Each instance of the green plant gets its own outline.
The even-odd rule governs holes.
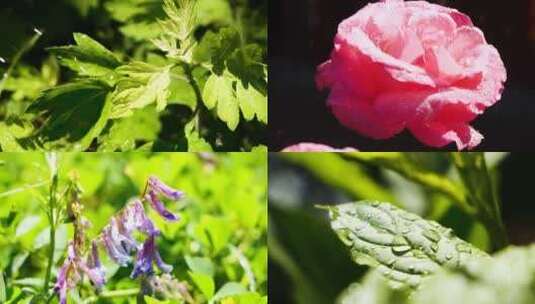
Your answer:
[[[267,257],[266,166],[265,155],[257,153],[219,155],[166,153],[159,154],[137,153],[66,153],[50,154],[47,163],[42,153],[10,153],[0,155],[2,167],[0,201],[0,274],[0,298],[9,303],[57,303],[56,293],[64,292],[68,303],[212,303],[248,301],[263,303],[267,301]],[[147,259],[141,259],[132,252],[132,263],[119,267],[104,244],[99,242],[110,223],[125,218],[118,216],[131,206],[131,197],[146,197],[155,186],[152,180],[146,188],[146,179],[152,174],[157,175],[184,191],[185,195],[171,195],[181,200],[175,203],[165,202],[166,210],[151,207],[153,198],[147,197],[145,203],[146,214],[157,230],[144,237],[143,232],[131,234],[139,244],[153,241],[166,265],[155,260],[155,264],[163,267],[152,272]],[[96,265],[86,260],[94,247],[100,252],[101,268],[89,282],[87,273],[94,271]],[[101,274],[105,274],[105,285],[102,280]],[[173,213],[181,217],[178,221]]]
[[[373,267],[361,284],[354,283],[338,299],[338,303],[356,303],[366,301],[376,303],[449,303],[455,302],[484,303],[532,303],[535,299],[534,285],[535,281],[534,247],[519,248],[508,248],[491,257],[473,245],[454,236],[452,230],[403,210],[389,203],[361,201],[333,206],[319,206],[329,211],[332,228],[345,245],[349,247],[352,258],[356,263]],[[507,244],[499,203],[487,167],[483,153],[452,153],[451,157],[462,182],[462,187],[449,179],[418,167],[406,154],[355,153],[347,154],[347,158],[382,166],[424,186],[439,192],[451,199],[463,210],[483,223],[492,242],[490,248],[493,252],[505,248]]]
[[[249,1],[220,0],[216,1],[197,0],[131,1],[103,0],[78,8],[86,15],[90,12],[99,15],[106,25],[99,34],[106,30],[116,47],[109,49],[87,34],[74,33],[74,45],[46,48],[53,57],[44,62],[40,74],[35,69],[19,63],[22,54],[32,47],[41,35],[41,30],[15,55],[0,87],[0,94],[4,86],[11,107],[4,108],[4,122],[0,126],[0,146],[3,151],[34,150],[103,151],[148,150],[181,151],[206,151],[217,150],[248,151],[264,143],[267,120],[267,85],[265,4],[253,4]],[[57,63],[69,70],[62,75]]]

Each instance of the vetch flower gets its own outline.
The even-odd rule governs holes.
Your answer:
[[[162,259],[156,247],[155,240],[155,236],[150,236],[144,243],[141,250],[137,253],[134,269],[131,275],[131,278],[135,278],[141,274],[150,275],[154,274],[153,267],[153,262],[157,264],[157,265],[163,272],[168,273],[172,271],[173,267],[165,263]]]
[[[500,99],[506,77],[505,67],[496,48],[486,42],[484,35],[472,22],[468,16],[456,10],[422,1],[388,0],[370,4],[340,23],[334,42],[335,46],[330,59],[318,67],[316,81],[319,88],[330,88],[328,104],[334,114],[341,123],[363,135],[378,139],[390,138],[406,128],[423,143],[435,147],[441,147],[455,141],[458,149],[475,148],[484,137],[468,124]]]
[[[149,190],[147,196],[146,194],[146,199],[151,205],[154,210],[157,211],[160,216],[169,221],[176,221],[180,218],[178,216],[172,213],[168,210],[165,207],[162,201],[159,200],[157,195],[155,191],[153,190]]]
[[[156,238],[161,234],[146,213],[141,199],[135,198],[128,202],[124,208],[111,218],[98,237],[91,244],[91,248],[85,261],[82,258],[81,252],[87,238],[84,231],[89,225],[78,211],[74,217],[75,227],[75,239],[68,244],[67,257],[58,273],[57,281],[53,290],[59,295],[61,304],[66,304],[67,290],[75,287],[81,279],[81,274],[87,275],[97,291],[101,289],[105,283],[105,273],[100,261],[98,249],[99,244],[103,247],[112,261],[121,266],[125,267],[134,261],[134,267],[131,277],[135,278],[141,275],[148,277],[154,275],[153,263],[155,263],[162,272],[169,273],[174,268],[163,261],[156,247]],[[177,221],[179,217],[168,211],[158,197],[159,193],[171,199],[176,200],[183,197],[183,193],[164,184],[155,177],[151,177],[147,183],[148,192],[145,198],[150,205],[165,219],[171,221]],[[140,245],[134,235],[136,231],[147,237]],[[75,210],[82,210],[81,206]]]
[[[154,176],[150,176],[148,182],[149,187],[155,191],[165,196],[170,199],[174,200],[178,200],[184,196],[184,192],[174,189],[170,187]]]
[[[65,304],[67,299],[67,291],[72,288],[74,288],[81,279],[81,272],[87,275],[93,285],[99,290],[101,289],[105,282],[105,275],[98,256],[98,251],[94,251],[96,248],[94,243],[93,245],[90,262],[91,263],[85,263],[82,259],[74,242],[70,242],[67,248],[67,257],[62,266],[58,272],[58,277],[54,287],[54,290],[59,296],[61,304]]]

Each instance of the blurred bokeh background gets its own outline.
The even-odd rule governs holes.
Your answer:
[[[173,277],[186,284],[196,303],[206,303],[218,295],[219,289],[226,288],[225,294],[236,292],[256,301],[267,295],[267,159],[265,153],[197,154],[191,153],[62,153],[58,155],[60,190],[73,176],[77,176],[82,190],[81,202],[84,207],[83,214],[92,224],[86,235],[91,239],[97,236],[113,215],[124,206],[130,198],[141,195],[148,177],[153,174],[169,185],[185,192],[186,198],[176,203],[166,201],[167,208],[181,216],[180,222],[166,222],[147,206],[146,210],[162,233],[158,240],[158,246],[163,260],[174,266]],[[8,300],[18,296],[12,303],[30,303],[34,292],[42,290],[50,238],[50,230],[44,209],[47,202],[50,173],[44,153],[0,153],[0,275],[4,275]],[[102,251],[101,255],[108,279],[103,291],[139,288],[140,282],[129,278],[133,266],[119,268]],[[56,281],[56,272],[63,263],[67,243],[73,236],[73,224],[63,223],[57,228],[52,283]],[[71,294],[70,303],[81,303],[95,293],[86,279],[84,285]],[[137,303],[135,295],[128,298],[100,299],[97,303]],[[176,300],[171,303],[185,303]],[[49,303],[58,303],[56,299]]]
[[[330,112],[326,105],[327,91],[321,92],[315,88],[314,77],[316,66],[329,58],[338,24],[371,1],[363,0],[296,0],[290,1],[276,0],[269,3],[269,19],[270,113],[270,151],[278,151],[287,146],[299,142],[318,142],[338,147],[350,146],[369,151],[417,151],[430,149],[417,141],[406,131],[388,140],[378,141],[363,137],[341,126]],[[535,78],[533,74],[535,67],[535,0],[496,1],[480,0],[430,0],[430,2],[455,8],[469,15],[476,26],[483,30],[488,42],[496,46],[500,53],[507,69],[508,77],[502,99],[473,122],[473,126],[486,137],[478,149],[484,151],[522,151],[535,148],[535,133],[530,131],[532,127],[531,119],[535,114]],[[447,146],[450,151],[454,146]]]
[[[349,251],[331,230],[326,212],[315,208],[314,204],[337,204],[360,200],[376,200],[392,202],[427,219],[432,219],[453,230],[455,234],[483,249],[488,250],[490,245],[488,234],[481,224],[465,213],[442,194],[409,181],[400,175],[375,164],[359,161],[339,153],[269,153],[269,290],[270,300],[274,303],[308,303],[312,304],[333,303],[335,298],[351,283],[359,280],[367,269],[352,262]],[[535,168],[535,159],[531,153],[484,153],[497,196],[502,205],[502,215],[510,243],[514,245],[524,245],[535,242],[535,204],[532,197],[532,172]],[[417,170],[428,170],[459,184],[459,177],[448,152],[426,153],[403,153],[404,161],[412,163]]]

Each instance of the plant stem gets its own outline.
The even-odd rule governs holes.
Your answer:
[[[42,32],[36,29],[34,29],[34,34],[21,48],[14,56],[12,61],[7,70],[0,81],[0,96],[1,96],[3,89],[4,91],[5,84],[10,75],[15,67],[18,63],[18,62],[24,54],[32,48],[41,36]]]
[[[56,227],[54,211],[55,211],[57,203],[57,191],[58,179],[57,170],[53,170],[52,181],[50,186],[48,208],[48,218],[50,226],[50,242],[48,258],[48,263],[47,268],[45,274],[45,278],[43,288],[43,292],[46,293],[48,289],[49,284],[51,275],[52,266],[54,262],[55,242],[55,233]]]
[[[93,303],[100,299],[112,298],[121,297],[126,297],[138,294],[140,289],[136,288],[131,288],[133,289],[116,290],[112,291],[106,291],[97,296],[93,296],[86,299],[83,303],[86,304]]]
[[[486,228],[492,243],[492,251],[496,251],[505,247],[508,243],[506,232],[501,216],[501,207],[491,180],[485,161],[484,153],[480,152],[471,153],[465,152],[463,153],[452,153],[453,160],[465,187],[465,200],[476,209],[476,215]]]

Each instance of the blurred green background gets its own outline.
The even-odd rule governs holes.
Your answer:
[[[128,199],[141,193],[149,175],[155,175],[171,186],[183,190],[186,194],[186,198],[177,203],[166,203],[167,207],[182,217],[178,223],[165,223],[151,208],[150,215],[163,234],[157,241],[163,260],[174,266],[173,276],[186,284],[196,303],[206,303],[211,300],[219,304],[218,293],[225,285],[225,290],[238,295],[225,303],[254,303],[267,301],[267,206],[266,202],[267,180],[267,156],[263,153],[202,154],[185,153],[58,153],[60,187],[66,183],[70,176],[77,175],[83,190],[82,201],[85,207],[84,214],[93,225],[88,233],[90,238],[95,237],[115,212],[125,205]],[[19,293],[21,303],[28,303],[34,289],[41,290],[46,264],[49,240],[48,224],[43,209],[48,193],[50,173],[43,153],[0,153],[0,270],[4,273],[7,289],[7,300]],[[139,287],[139,283],[128,278],[132,267],[116,269],[106,257],[104,262],[108,274],[113,276],[105,286],[105,290],[120,290],[128,288]],[[72,236],[72,224],[63,224],[58,228],[53,277],[64,259],[67,242]],[[136,303],[135,296],[128,298],[118,298],[114,300],[99,300],[99,303]],[[93,294],[86,281],[81,293],[84,300]]]
[[[272,303],[332,303],[349,284],[360,280],[368,268],[354,263],[351,259],[349,251],[332,231],[325,211],[314,208],[314,204],[337,204],[359,200],[378,200],[392,203],[428,219],[436,220],[443,225],[453,229],[456,235],[485,250],[490,250],[490,242],[486,231],[482,225],[464,212],[443,194],[407,180],[399,174],[376,163],[360,160],[337,153],[271,153],[269,159],[269,293]],[[510,243],[517,245],[524,245],[535,241],[535,204],[532,199],[533,195],[531,174],[535,168],[535,160],[531,153],[484,153],[494,187],[502,206],[502,213]],[[460,180],[449,153],[399,153],[401,162],[419,172],[433,172],[458,184]],[[390,155],[381,153],[365,153],[360,155]]]

